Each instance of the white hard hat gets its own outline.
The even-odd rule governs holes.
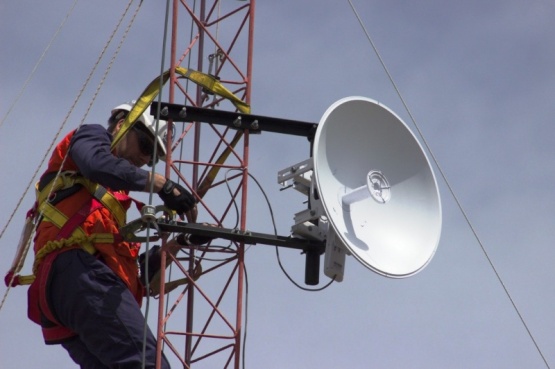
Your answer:
[[[151,134],[157,139],[159,146],[162,152],[158,154],[158,158],[164,159],[166,154],[167,134],[167,122],[163,120],[158,120],[158,131],[156,134],[156,121],[155,117],[150,114],[147,110],[142,113],[135,124],[139,123],[146,127]],[[118,111],[122,110],[130,112],[135,104],[135,100],[130,102],[121,104],[112,109],[111,114],[114,115]]]

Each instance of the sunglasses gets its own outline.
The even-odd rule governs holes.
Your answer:
[[[154,137],[150,133],[145,131],[145,129],[141,128],[141,125],[139,123],[134,125],[132,129],[137,134],[139,147],[141,154],[146,155],[152,156],[154,151],[154,144],[155,146]],[[160,153],[160,149],[158,146],[158,153]]]

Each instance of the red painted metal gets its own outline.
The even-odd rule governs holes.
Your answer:
[[[172,363],[179,362],[183,368],[240,368],[243,312],[244,256],[245,248],[243,243],[222,244],[215,240],[208,246],[184,248],[172,261],[167,273],[161,278],[158,315],[158,351],[157,368],[160,367],[161,350]],[[171,20],[171,60],[168,90],[169,102],[206,107],[235,110],[231,104],[210,94],[187,80],[179,77],[172,71],[178,66],[215,75],[231,92],[250,104],[252,69],[252,60],[255,1],[173,0]],[[200,122],[187,123],[175,123],[175,136],[170,136],[165,174],[185,184],[195,193],[224,149],[230,147],[236,131]],[[218,166],[221,170],[209,189],[199,203],[199,221],[230,227],[236,226],[245,231],[246,221],[249,143],[249,133],[245,131],[225,162]],[[203,270],[202,275],[198,280],[168,293],[164,286],[167,281],[188,277],[199,260]],[[177,51],[184,44],[183,52]]]

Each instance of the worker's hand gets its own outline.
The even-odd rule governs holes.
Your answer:
[[[179,184],[167,179],[162,189],[158,193],[158,194],[166,206],[171,209],[175,211],[181,216],[186,213],[195,208],[195,199],[189,191]]]
[[[189,210],[189,211],[185,213],[186,218],[189,223],[196,223],[198,212],[198,210],[196,204]]]

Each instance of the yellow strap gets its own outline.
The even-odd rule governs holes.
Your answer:
[[[119,227],[124,226],[126,219],[126,212],[122,205],[113,194],[107,191],[104,187],[89,180],[71,171],[64,171],[58,175],[41,190],[39,190],[39,183],[36,184],[36,195],[38,206],[38,211],[42,216],[44,221],[50,222],[60,229],[65,225],[69,218],[56,207],[47,200],[49,195],[63,189],[69,188],[77,184],[83,185],[88,191],[93,196],[105,206],[115,218]],[[114,235],[110,233],[98,233],[88,236],[80,226],[74,229],[70,238],[61,240],[52,240],[47,242],[36,254],[34,258],[33,269],[33,275],[22,276],[18,276],[20,284],[31,284],[35,279],[36,270],[44,258],[50,253],[61,248],[78,245],[90,254],[95,254],[96,250],[94,246],[95,243],[114,243],[115,239]]]
[[[160,77],[162,80],[162,85],[165,84],[169,77],[169,70],[164,72],[161,76],[155,78],[145,89],[129,113],[126,117],[122,126],[114,138],[111,148],[114,148],[142,114],[144,113],[159,93],[160,87]],[[237,97],[214,77],[204,73],[181,67],[176,67],[175,72],[210,91],[231,101],[238,110],[244,113],[250,113],[250,106]]]
[[[39,182],[36,183],[36,199],[39,204],[43,203],[47,199],[49,195],[54,193],[62,189],[68,188],[72,186],[76,183],[76,172],[70,171],[63,171],[47,184],[46,184],[42,190],[39,190]]]
[[[54,206],[47,202],[45,202],[39,207],[44,217],[43,221],[48,221],[54,224],[56,227],[61,229],[64,226],[68,219],[68,217],[60,211]],[[72,233],[71,238],[76,239],[82,239],[84,240],[89,238],[81,227],[77,227]],[[53,249],[49,249],[45,246],[38,251],[35,256],[35,264],[37,264],[37,260],[41,260],[47,254],[54,250]],[[54,244],[58,241],[48,241],[47,245],[52,242]]]
[[[115,243],[115,239],[114,234],[110,233],[94,233],[90,239],[91,243],[96,244],[96,243],[101,244],[111,244]]]
[[[44,219],[54,224],[58,228],[62,228],[69,218],[57,208],[48,202],[43,202],[38,208]]]
[[[56,240],[49,241],[36,253],[33,268],[33,273],[35,273],[36,269],[45,256],[52,252],[61,248],[78,245],[91,254],[97,253],[94,244],[97,243],[115,243],[115,236],[111,233],[96,233],[88,236],[81,227],[76,227],[68,239]],[[45,202],[38,207],[44,217],[43,221],[48,221],[52,223],[58,228],[62,228],[68,220],[67,216],[54,206],[47,202]]]
[[[231,154],[232,150],[238,142],[243,135],[243,131],[237,131],[229,146],[226,146],[225,150],[221,154],[218,158],[216,162],[217,165],[211,167],[211,168],[201,183],[199,184],[197,192],[198,196],[201,198],[205,195],[215,179],[221,167],[220,165],[224,163],[227,159],[227,157]]]
[[[186,78],[194,82],[212,92],[217,95],[221,96],[231,101],[236,108],[243,113],[247,114],[250,113],[250,106],[238,98],[230,91],[217,79],[213,76],[196,71],[188,69],[181,67],[177,67],[176,72]]]
[[[102,186],[85,179],[84,185],[94,197],[104,205],[110,212],[116,220],[118,227],[122,227],[126,222],[126,212],[120,201],[118,201],[114,195],[108,191]]]
[[[22,276],[24,275],[19,275],[18,277],[20,285],[29,285],[33,283],[36,278],[35,275],[28,275]]]
[[[239,111],[246,114],[250,113],[250,106],[238,98],[215,78],[209,75],[196,71],[181,67],[177,67],[175,71],[182,76],[194,82],[216,94],[230,100]],[[112,142],[112,149],[116,146],[121,139],[137,120],[146,110],[158,95],[160,87],[160,77],[157,77],[147,86],[135,104],[130,112],[126,117],[122,127]],[[229,146],[226,147],[217,160],[208,173],[198,188],[197,194],[202,198],[206,193],[214,181],[221,166],[226,160],[242,136],[243,131],[237,131]],[[165,84],[170,75],[168,70],[161,75],[163,84]]]
[[[45,220],[49,221],[54,224],[58,228],[62,228],[69,218],[54,206],[47,202],[41,205],[40,209],[42,213]],[[114,235],[111,233],[96,233],[88,237],[81,227],[77,227],[71,234],[75,236],[86,237],[97,243],[110,243],[114,242]]]
[[[19,275],[19,284],[26,285],[33,283],[37,269],[40,264],[47,255],[52,252],[67,247],[73,247],[78,245],[87,252],[92,255],[96,254],[96,250],[93,244],[96,243],[114,243],[114,238],[113,234],[105,233],[94,234],[91,236],[86,236],[82,230],[79,227],[70,238],[66,239],[49,241],[36,253],[33,265],[33,275]]]
[[[39,210],[43,210],[43,204],[48,203],[47,200],[49,194],[54,193],[59,190],[71,187],[77,184],[83,185],[88,191],[92,195],[99,201],[109,210],[116,220],[118,227],[125,225],[126,219],[126,212],[122,205],[113,194],[109,192],[102,186],[72,172],[63,172],[45,186],[42,190],[38,191],[38,183],[37,186],[37,201],[39,205]],[[64,225],[65,221],[58,227],[60,228]],[[67,217],[65,219],[67,222]]]

